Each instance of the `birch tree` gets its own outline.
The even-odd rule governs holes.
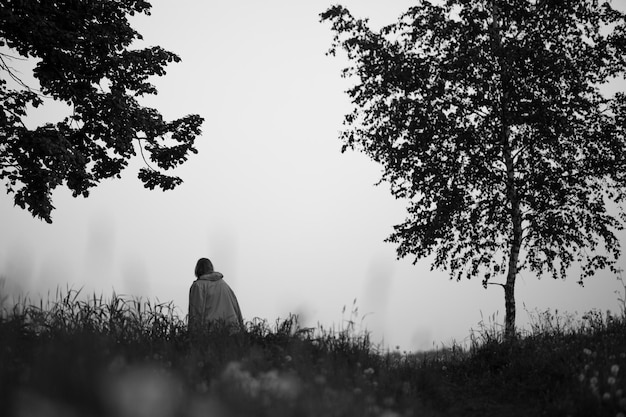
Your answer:
[[[396,227],[388,240],[396,244],[398,257],[413,256],[415,261],[432,255],[432,268],[447,270],[453,279],[480,278],[484,286],[499,285],[505,290],[505,339],[515,339],[515,282],[521,270],[563,279],[573,270],[580,271],[579,283],[603,267],[614,271],[621,247],[615,233],[623,228],[626,175],[625,142],[626,97],[622,91],[601,94],[601,89],[614,79],[623,80],[626,67],[626,16],[606,2],[583,0],[450,0],[436,4],[420,0],[395,22],[376,31],[370,28],[367,19],[357,19],[343,6],[333,6],[320,15],[322,20],[330,23],[335,36],[329,54],[344,50],[350,63],[342,75],[356,83],[347,91],[354,108],[346,117],[341,137],[344,152],[348,148],[363,152],[383,167],[381,182],[388,182],[392,195],[407,202],[407,219]]]

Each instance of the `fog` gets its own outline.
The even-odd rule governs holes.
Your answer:
[[[195,263],[199,257],[209,257],[238,296],[245,320],[262,317],[271,321],[297,313],[303,326],[342,326],[351,318],[358,328],[372,332],[372,341],[403,350],[428,349],[455,341],[462,343],[481,322],[504,321],[504,297],[500,287],[482,288],[480,280],[452,282],[443,271],[431,271],[429,260],[396,259],[395,246],[383,241],[405,217],[405,203],[392,197],[386,185],[374,186],[380,178],[380,167],[363,155],[353,152],[342,153],[338,134],[351,103],[344,93],[351,83],[339,77],[346,57],[325,57],[333,36],[328,25],[319,23],[318,15],[330,5],[322,1],[185,1],[171,2],[154,0],[152,17],[135,17],[132,22],[145,39],[144,45],[160,45],[180,55],[183,62],[169,66],[167,76],[154,80],[160,95],[144,99],[144,104],[158,108],[168,120],[197,112],[206,119],[197,145],[199,152],[175,172],[185,181],[177,190],[166,192],[145,190],[135,175],[144,162],[135,157],[120,179],[102,182],[87,199],[75,199],[62,188],[54,193],[53,225],[45,224],[12,204],[12,195],[0,195],[0,260],[1,292],[13,299],[26,296],[33,300],[50,297],[58,289],[81,289],[83,294],[123,295],[174,302],[184,317]],[[580,288],[575,271],[567,281],[540,280],[524,271],[517,283],[518,325],[525,325],[528,311],[551,309],[581,313],[593,308],[619,310],[616,291],[624,290],[614,276],[602,271]],[[372,26],[392,23],[413,1],[343,1],[356,16],[370,17]],[[62,116],[63,106],[48,105],[31,115],[30,123],[37,124]]]

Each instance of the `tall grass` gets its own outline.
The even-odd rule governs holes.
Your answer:
[[[358,326],[356,305],[339,327],[302,328],[295,315],[272,322],[257,318],[247,322],[243,331],[237,332],[217,326],[205,334],[189,337],[185,319],[173,304],[114,295],[108,299],[94,294],[87,296],[69,288],[34,304],[23,298],[9,305],[6,299],[0,304],[0,415],[17,416],[87,415],[94,416],[409,416],[487,415],[624,416],[626,408],[624,371],[626,367],[626,326],[625,311],[620,315],[591,311],[580,318],[549,311],[532,313],[530,328],[514,343],[504,343],[494,317],[471,333],[470,347],[450,346],[427,352],[391,352],[371,343],[368,332]]]

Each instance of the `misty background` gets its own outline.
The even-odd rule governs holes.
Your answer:
[[[372,331],[372,340],[394,349],[417,350],[465,340],[481,320],[503,322],[504,300],[501,287],[482,288],[480,280],[454,282],[443,271],[430,271],[430,260],[396,259],[394,245],[383,241],[404,218],[405,202],[392,198],[386,184],[374,185],[380,178],[381,168],[362,154],[348,151],[342,155],[338,137],[344,115],[350,111],[350,102],[344,91],[353,84],[339,75],[347,63],[345,56],[325,57],[333,37],[328,24],[320,24],[318,15],[332,4],[326,1],[250,0],[201,2],[152,0],[152,16],[134,16],[130,23],[145,38],[136,47],[159,45],[181,56],[182,63],[170,65],[166,76],[154,79],[159,95],[144,98],[141,103],[158,109],[167,120],[196,112],[206,119],[197,143],[199,153],[174,172],[185,182],[172,192],[145,190],[135,174],[144,163],[139,154],[122,174],[122,179],[102,182],[87,199],[75,199],[63,188],[54,193],[53,225],[32,218],[28,212],[13,206],[12,195],[0,193],[0,292],[11,299],[26,295],[34,302],[53,298],[57,289],[82,289],[83,296],[116,294],[173,302],[184,317],[196,259],[207,256],[237,294],[245,320],[261,317],[272,321],[297,313],[303,326],[341,327],[348,319],[356,320],[357,329]],[[619,311],[620,282],[607,271],[600,271],[580,288],[576,269],[566,281],[538,278],[525,271],[517,279],[518,325],[525,326],[529,311],[549,309],[581,314],[590,309]],[[350,0],[341,2],[356,16],[368,17],[374,29],[390,23],[415,2],[406,0]],[[32,111],[29,121],[33,126],[61,119],[68,109],[47,99],[42,107]],[[35,86],[27,63],[21,63],[23,80]]]

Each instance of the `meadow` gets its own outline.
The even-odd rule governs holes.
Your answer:
[[[481,325],[471,336],[467,347],[454,344],[425,352],[404,352],[384,349],[371,342],[368,332],[360,330],[354,315],[337,327],[303,328],[295,315],[272,322],[256,319],[246,322],[245,331],[234,333],[218,327],[190,339],[183,314],[173,304],[121,297],[85,296],[73,289],[56,292],[54,299],[32,304],[24,299],[9,303],[6,296],[0,305],[0,414],[11,416],[126,416],[130,417],[209,416],[220,417],[243,416],[385,416],[601,416],[622,417],[626,415],[626,311],[616,314],[594,311],[578,316],[549,311],[535,313],[530,326],[515,342],[503,342],[501,329],[495,324]]]

